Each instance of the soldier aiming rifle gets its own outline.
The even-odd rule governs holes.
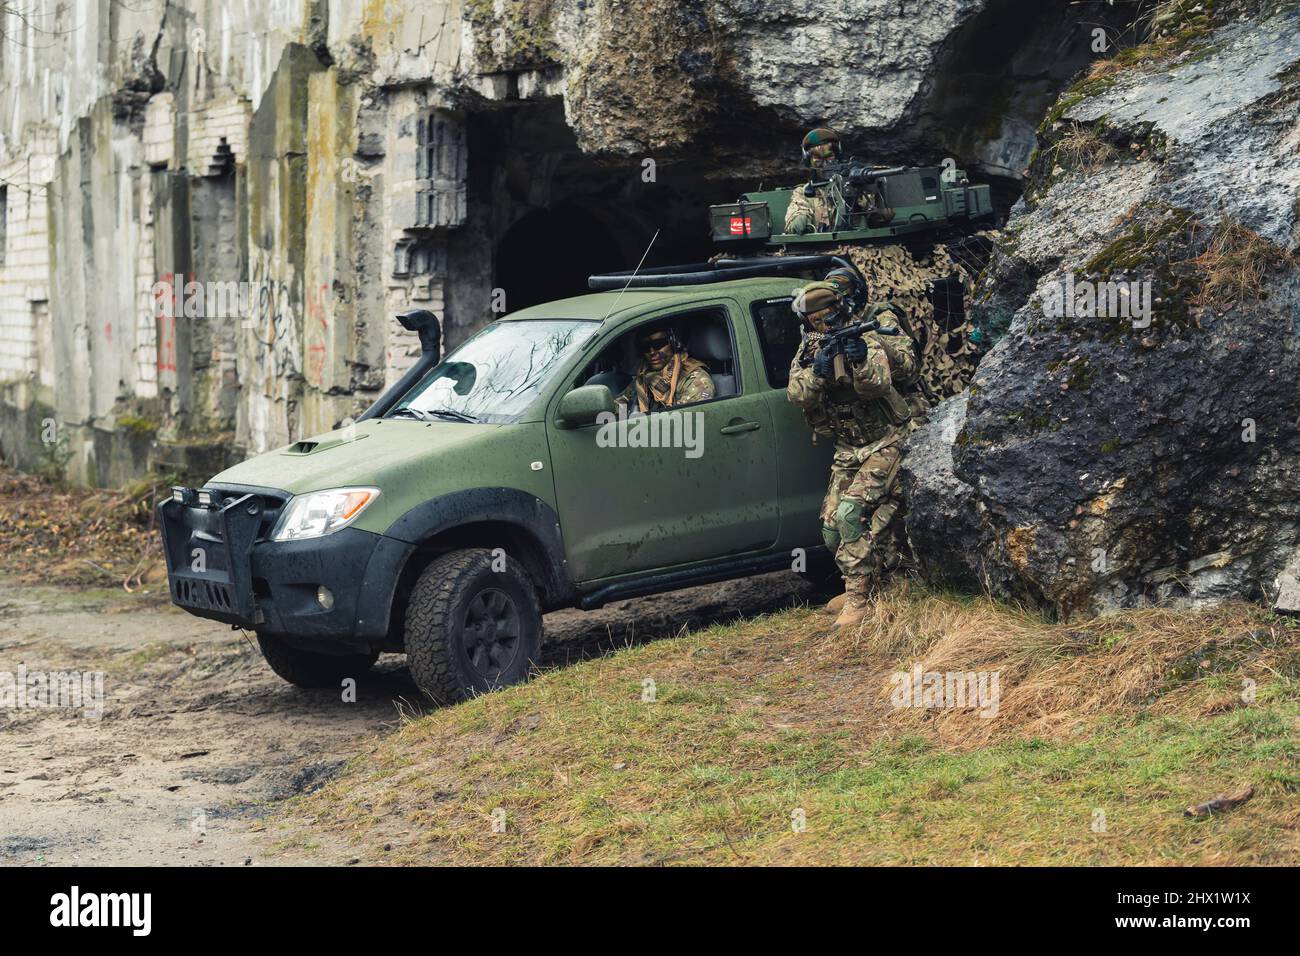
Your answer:
[[[901,527],[902,501],[896,486],[904,439],[924,413],[926,405],[916,389],[920,364],[912,337],[904,332],[902,311],[883,302],[866,307],[866,285],[852,269],[836,269],[824,281],[809,283],[796,292],[792,308],[805,323],[802,343],[793,360],[787,392],[789,400],[800,407],[815,435],[834,439],[835,449],[830,482],[821,510],[822,536],[844,577],[845,595],[827,605],[836,615],[834,627],[857,626],[867,614],[869,593],[882,574],[901,565],[905,551]]]
[[[903,168],[874,168],[851,158],[843,160],[840,134],[831,128],[816,128],[804,137],[801,146],[804,162],[814,171],[814,177],[803,186],[794,190],[786,211],[784,230],[787,234],[835,231],[852,227],[852,217],[865,215],[870,227],[884,226],[894,218],[894,210],[884,205],[877,186],[879,179],[904,172]]]

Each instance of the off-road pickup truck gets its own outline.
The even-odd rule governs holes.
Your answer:
[[[591,278],[592,293],[531,307],[494,321],[440,360],[438,319],[425,311],[398,316],[420,334],[425,351],[416,365],[355,423],[254,457],[217,475],[201,488],[177,488],[158,506],[173,602],[194,614],[255,631],[266,660],[279,676],[301,686],[332,686],[369,668],[381,651],[405,652],[416,684],[444,703],[525,679],[540,649],[543,612],[564,607],[597,608],[606,602],[779,569],[813,568],[826,561],[818,517],[832,453],[830,442],[814,443],[800,413],[786,398],[787,373],[801,334],[790,301],[797,285],[842,260],[808,255],[756,263],[731,262]],[[617,415],[616,401],[638,367],[636,330],[669,321],[690,356],[706,364],[716,395],[708,401],[649,414]]]

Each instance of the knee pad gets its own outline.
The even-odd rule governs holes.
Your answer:
[[[838,549],[840,542],[840,534],[836,527],[827,525],[823,525],[821,529],[822,536],[824,543],[828,550],[833,553]]]
[[[846,497],[840,502],[835,515],[837,528],[840,539],[846,543],[855,541],[863,536],[865,529],[863,523],[863,519],[866,512],[866,503],[860,500]]]

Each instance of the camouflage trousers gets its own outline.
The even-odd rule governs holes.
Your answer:
[[[897,441],[884,447],[873,450],[840,443],[836,447],[829,487],[821,508],[822,536],[845,578],[860,576],[872,580],[902,564],[905,551],[901,518],[903,508],[898,486],[898,474],[903,442]]]

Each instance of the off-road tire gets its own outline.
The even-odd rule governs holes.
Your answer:
[[[378,653],[337,655],[309,652],[291,646],[273,635],[258,633],[257,639],[265,660],[274,672],[283,679],[297,686],[307,688],[339,688],[342,680],[349,677],[358,678],[370,669],[378,657]]]
[[[409,669],[418,688],[438,703],[448,704],[528,679],[539,653],[542,634],[541,609],[532,580],[521,565],[508,556],[501,556],[500,570],[493,570],[493,553],[485,549],[457,550],[434,559],[415,582],[406,611],[404,637]],[[487,675],[475,666],[473,654],[491,670],[500,665],[499,673]],[[512,642],[505,633],[517,622],[517,636]],[[501,607],[500,617],[493,614],[492,607]],[[505,644],[512,646],[507,657]]]

